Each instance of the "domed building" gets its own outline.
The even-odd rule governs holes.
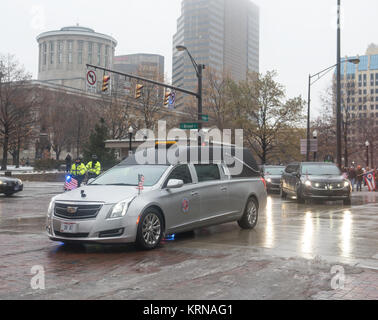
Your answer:
[[[86,90],[86,64],[91,64],[108,68],[112,68],[117,41],[111,36],[95,32],[93,29],[77,26],[63,27],[61,30],[44,32],[37,37],[37,41],[39,45],[39,59],[38,80],[61,85],[82,90]]]

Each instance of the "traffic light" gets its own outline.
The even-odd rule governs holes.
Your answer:
[[[164,105],[168,105],[169,104],[169,100],[171,96],[171,92],[166,89],[164,97]]]
[[[102,92],[104,92],[108,91],[109,88],[110,76],[105,76],[103,77]]]
[[[136,84],[135,99],[139,99],[141,96],[141,91],[144,86],[140,84]]]

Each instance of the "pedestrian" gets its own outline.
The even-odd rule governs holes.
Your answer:
[[[354,191],[354,187],[356,183],[356,171],[354,167],[352,167],[354,166],[350,167],[348,175],[350,181],[352,186],[352,191]]]
[[[359,164],[356,171],[357,188],[357,191],[362,191],[362,187],[363,179],[364,172],[361,166]]]
[[[71,168],[70,173],[72,174],[73,178],[77,180],[78,182],[78,187],[80,187],[85,177],[87,170],[85,165],[82,161],[82,157],[78,157],[72,165]]]
[[[65,159],[66,167],[66,171],[67,173],[70,172],[72,163],[72,158],[70,154],[68,153]]]
[[[98,159],[97,155],[92,155],[92,159],[86,166],[88,173],[88,179],[95,178],[99,175],[100,175],[101,169],[101,165]]]
[[[375,192],[378,192],[378,169],[376,166],[375,170],[374,175],[375,173]]]

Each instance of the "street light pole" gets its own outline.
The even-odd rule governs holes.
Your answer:
[[[313,139],[316,140],[317,140],[318,135],[318,131],[316,130],[314,130],[313,135]],[[316,162],[317,156],[317,151],[314,151],[314,162]]]
[[[306,161],[309,161],[310,157],[310,115],[311,95],[311,86],[323,77],[334,68],[338,64],[335,64],[313,75],[309,75],[308,94],[308,102],[307,123],[307,144]],[[360,59],[358,58],[347,58],[344,63],[351,63],[356,64],[356,65],[360,63]],[[311,80],[316,77],[318,78],[313,81]]]
[[[129,135],[129,156],[132,152],[132,142],[133,128],[134,127],[130,126],[128,131]]]
[[[336,143],[337,164],[340,168],[342,164],[341,157],[341,17],[340,13],[341,7],[341,0],[338,0],[337,7],[337,88],[336,111]]]
[[[309,162],[310,154],[310,113],[311,95],[311,75],[309,75],[308,92],[308,107],[307,126],[307,146],[306,157],[306,161]]]
[[[175,48],[179,51],[186,51],[191,61],[196,72],[196,74],[198,81],[198,91],[197,95],[198,107],[197,105],[198,113],[198,130],[200,131],[202,128],[202,111],[203,113],[202,106],[202,83],[203,75],[202,71],[205,69],[205,65],[201,64],[197,64],[187,48],[183,45],[179,45]],[[199,144],[201,144],[201,139],[199,136]]]
[[[369,141],[367,141],[365,142],[366,150],[366,167],[369,167],[369,148],[370,144]]]

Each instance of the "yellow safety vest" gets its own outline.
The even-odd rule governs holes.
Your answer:
[[[93,164],[91,160],[90,163],[89,161],[86,167],[89,173],[93,173],[94,174],[99,175],[101,171],[101,165],[99,161],[96,162],[93,168]]]
[[[72,165],[70,173],[75,176],[81,176],[85,175],[86,171],[87,171],[86,166],[82,163],[81,162],[78,166],[76,163],[72,164]]]

